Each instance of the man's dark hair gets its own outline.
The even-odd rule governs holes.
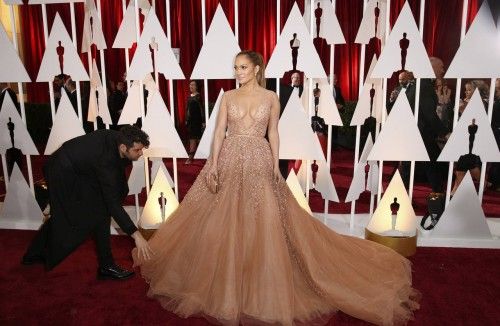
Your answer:
[[[120,130],[120,143],[126,145],[127,149],[133,147],[134,143],[140,143],[146,148],[150,145],[149,136],[145,132],[138,128],[130,125],[125,125]]]

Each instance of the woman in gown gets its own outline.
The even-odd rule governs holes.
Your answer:
[[[264,89],[264,65],[261,54],[251,51],[243,51],[236,56],[234,68],[240,88],[226,92],[222,98],[212,147],[212,153],[197,179],[178,208],[148,241],[155,255],[149,260],[133,249],[134,266],[140,266],[142,275],[150,286],[148,295],[159,300],[163,307],[183,317],[202,316],[215,323],[226,325],[250,324],[299,325],[324,324],[339,310],[360,319],[380,325],[403,324],[412,317],[412,311],[418,308],[418,292],[411,287],[411,266],[409,261],[392,250],[373,242],[335,233],[300,207],[278,170],[278,125],[280,106],[276,93]],[[209,190],[210,178],[216,178],[220,187],[216,194]],[[265,137],[267,131],[269,142]]]

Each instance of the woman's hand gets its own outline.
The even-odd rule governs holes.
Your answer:
[[[138,257],[144,260],[148,260],[152,258],[153,254],[153,252],[149,245],[149,243],[147,242],[139,231],[135,231],[132,235],[133,239],[134,237],[136,247],[138,251]]]
[[[279,164],[275,164],[273,168],[273,178],[276,183],[278,183],[281,176],[281,173],[279,168]]]
[[[213,161],[211,165],[206,176],[206,180],[207,184],[210,184],[210,178],[217,179],[218,177],[218,167],[216,163],[214,165]]]

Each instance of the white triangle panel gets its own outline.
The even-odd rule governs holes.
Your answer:
[[[139,81],[134,81],[131,85],[130,89],[128,91],[128,95],[121,113],[118,123],[118,125],[125,124],[134,124],[137,120],[137,118],[141,117],[141,104],[140,95],[141,89]]]
[[[408,2],[405,3],[385,45],[383,49],[378,62],[373,71],[372,77],[383,78],[387,78],[391,77],[393,73],[402,69],[402,50],[399,42],[403,39],[403,34],[406,33],[406,37],[409,41],[406,58],[405,70],[413,72],[415,78],[435,78],[435,75],[415,21]]]
[[[381,78],[377,78],[373,76],[373,71],[378,62],[376,54],[375,53],[372,57],[368,71],[365,77],[365,83],[368,83],[382,86],[383,84],[383,79]]]
[[[59,148],[66,141],[85,134],[82,126],[66,93],[67,92],[61,92],[62,95],[61,100],[54,118],[52,128],[47,143],[44,154],[49,155]]]
[[[129,191],[128,195],[137,194],[141,193],[143,188],[145,187],[145,176],[144,161],[144,157],[142,157],[138,160],[132,162],[133,166],[131,172],[129,176],[128,183]]]
[[[167,179],[162,170],[160,169],[157,174],[143,210],[140,219],[140,226],[146,229],[158,228],[162,222],[162,220],[166,220],[178,207],[179,203],[169,184]],[[161,192],[166,200],[164,215],[162,218],[162,210],[160,204]]]
[[[345,199],[345,202],[350,202],[358,199],[361,194],[365,191],[366,175],[365,168],[366,162],[360,162],[354,170],[352,181]]]
[[[295,173],[292,168],[289,174],[286,181],[287,185],[297,201],[299,205],[311,215],[312,215],[312,212],[307,201],[299,182]]]
[[[462,42],[445,75],[445,78],[496,78],[500,77],[500,32],[495,28],[495,24],[487,1],[484,1]]]
[[[149,135],[150,143],[149,148],[145,150],[145,155],[152,157],[168,157],[187,158],[188,155],[184,146],[176,130],[170,115],[160,94],[158,92],[152,95],[151,105],[149,105],[147,114],[143,122],[142,129]]]
[[[31,80],[18,54],[6,33],[5,29],[3,28],[3,24],[0,24],[0,48],[2,49],[0,52],[0,71],[3,71],[0,75],[0,82],[30,82]]]
[[[379,234],[386,234],[392,230],[392,215],[390,207],[395,197],[400,205],[397,215],[396,224],[396,231],[401,233],[402,235],[411,236],[415,235],[417,227],[417,220],[414,211],[400,175],[397,170],[385,192],[367,227],[370,231]]]
[[[368,161],[369,167],[368,175],[367,180],[366,190],[370,191],[372,195],[378,194],[378,187],[379,169],[378,162],[376,161]]]
[[[315,88],[317,82],[321,93],[319,100],[318,109],[318,115],[324,119],[326,124],[329,125],[342,126],[343,124],[342,120],[339,113],[335,100],[333,96],[333,92],[331,88],[326,79],[316,79],[313,83],[313,87]],[[312,100],[312,105],[314,108],[314,96]]]
[[[372,116],[375,117],[377,122],[381,124],[383,110],[385,110],[383,103],[383,80],[380,78],[373,78],[372,76],[373,70],[377,64],[377,60],[376,55],[373,55],[361,94],[358,101],[352,118],[350,124],[352,126],[364,124],[366,118],[370,117],[370,99],[371,101],[370,93],[372,86],[375,91],[375,95],[373,101]]]
[[[14,164],[6,195],[0,213],[0,222],[9,222],[13,224],[26,225],[26,222],[35,229],[42,224],[43,219],[43,215],[28,185],[17,164]]]
[[[105,124],[112,124],[112,122],[109,110],[107,103],[106,93],[101,82],[101,81],[95,60],[93,60],[92,71],[90,83],[90,93],[88,114],[87,121],[96,122],[97,116],[100,116]]]
[[[372,111],[371,116],[376,118],[377,123],[381,123],[383,110],[385,110],[383,103],[383,90],[382,85],[379,84],[365,83],[362,92],[358,101],[350,123],[351,126],[363,125],[365,121],[370,115],[370,108],[371,98],[370,93],[372,89],[376,92],[373,98]]]
[[[63,49],[63,73],[71,76],[72,80],[77,81],[85,81],[90,79],[65,27],[58,13],[57,13],[50,33],[48,37],[46,47],[36,81],[39,82],[52,82],[55,76],[61,74],[59,55],[58,55],[57,50],[60,41]]]
[[[313,131],[310,125],[310,119],[303,109],[298,96],[298,90],[294,90],[289,100],[279,121],[278,130],[280,137],[279,153],[280,159],[293,159],[316,160],[324,161],[325,159],[322,148],[316,135]]]
[[[300,43],[298,50],[296,69],[305,73],[305,75],[311,78],[327,78],[326,74],[318,54],[313,44],[313,41],[305,24],[299,9],[295,2],[294,5],[286,22],[266,68],[266,76],[269,78],[282,78],[285,72],[293,70],[292,53],[290,43],[293,39],[293,34],[297,33],[297,39]]]
[[[158,19],[154,10],[150,10],[145,22],[145,26],[139,40],[137,49],[131,62],[127,76],[128,80],[142,80],[146,74],[154,72],[153,65],[153,56],[152,49],[155,53],[155,66],[156,70],[164,75],[168,79],[185,79],[184,75],[176,59],[168,40]],[[153,49],[157,46],[157,50]]]
[[[487,239],[492,237],[491,233],[489,228],[471,177],[470,172],[467,172],[446,209],[430,235],[431,237],[442,238],[456,238],[460,239],[475,238]]]
[[[28,4],[32,5],[35,4],[46,4],[63,3],[69,3],[74,2],[72,3],[84,2],[84,0],[29,0]]]
[[[131,48],[133,44],[137,41],[136,38],[136,27],[135,12],[134,1],[130,1],[123,16],[123,19],[121,23],[118,31],[115,37],[114,42],[112,48],[122,48],[126,49]]]
[[[325,39],[328,44],[345,44],[346,42],[332,3],[330,0],[315,0],[313,6],[314,4],[313,13],[313,37],[316,38],[317,34],[317,22],[315,16],[318,8],[318,4],[320,5],[321,13],[319,31],[319,37]],[[305,5],[304,15],[304,19],[307,27],[311,26],[310,25],[310,3],[308,0]]]
[[[305,190],[306,189],[307,181],[307,173],[309,176],[309,190],[314,189],[312,174],[312,170],[310,166],[308,168],[307,163],[309,161],[303,160],[302,159],[301,164],[299,169],[297,172],[297,180],[298,180],[301,187],[301,189]]]
[[[220,4],[217,8],[211,24],[206,35],[204,42],[197,59],[190,78],[193,79],[230,79],[234,78],[234,70],[233,66],[235,57],[241,50],[225,14]]]
[[[429,161],[429,157],[410,107],[406,94],[401,92],[396,101],[369,155],[367,160],[400,161]]]
[[[359,162],[355,168],[352,181],[346,197],[345,202],[349,202],[358,199],[361,193],[365,191],[366,175],[366,169],[365,171],[368,156],[373,147],[373,143],[371,133],[369,133],[367,139],[363,148],[362,154],[360,155]]]
[[[221,89],[211,114],[206,125],[204,132],[200,141],[197,148],[194,158],[197,159],[205,159],[209,157],[211,150],[214,134],[217,118],[224,91],[225,90]]]
[[[327,166],[326,161],[319,160],[315,162],[318,166],[318,169],[316,177],[315,189],[321,193],[323,199],[336,202],[339,202],[338,194],[337,194],[333,180],[331,175],[329,166]]]
[[[91,87],[89,95],[88,113],[87,114],[86,120],[89,122],[96,122],[96,119],[98,115],[98,103],[96,94],[96,90]]]
[[[85,11],[83,31],[81,47],[82,54],[89,51],[92,44],[96,45],[97,49],[102,50],[107,48],[106,42],[103,33],[101,21],[95,5],[94,0],[85,0]],[[90,21],[92,17],[92,24]]]
[[[364,11],[362,20],[356,36],[355,43],[364,44],[368,44],[371,38],[376,37],[383,40],[385,36],[385,29],[386,31],[385,21],[387,6],[387,0],[369,0]],[[376,18],[375,11],[378,6],[379,11],[379,15],[377,21]],[[375,26],[377,26],[377,33],[375,36]]]
[[[475,123],[478,127],[473,144],[472,153],[479,156],[483,162],[500,162],[500,153],[488,118],[485,111],[483,102],[479,94],[479,90],[476,89],[471,99],[467,105],[463,113],[449,138],[437,161],[457,161],[463,155],[469,153],[469,137],[468,126],[472,124],[472,120],[475,119]]]
[[[0,153],[5,154],[7,150],[12,147],[10,135],[7,124],[9,123],[9,118],[11,118],[11,122],[14,123],[14,143],[15,147],[21,150],[24,155],[40,155],[24,123],[19,115],[17,110],[8,92],[6,93],[0,113]]]
[[[151,178],[149,179],[153,180],[155,179],[158,172],[161,169],[166,177],[169,184],[173,189],[175,186],[175,184],[162,159],[163,158],[151,158],[152,163],[151,172]]]

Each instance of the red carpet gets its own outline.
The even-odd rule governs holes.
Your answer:
[[[93,241],[88,241],[53,271],[46,272],[41,265],[25,266],[19,264],[20,259],[29,241],[34,236],[34,231],[0,230],[2,261],[0,269],[0,325],[209,325],[202,319],[182,319],[162,309],[156,301],[146,297],[146,283],[137,275],[128,281],[97,281],[95,275],[97,269]],[[414,273],[414,286],[422,292],[423,297],[420,310],[415,313],[415,320],[409,325],[497,325],[500,318],[500,276],[500,250],[457,249],[435,248],[418,248],[416,256],[412,257]],[[133,245],[132,239],[123,236],[113,236],[112,245],[116,262],[127,267],[131,266],[130,251]],[[365,325],[367,324],[339,312],[327,325]]]

